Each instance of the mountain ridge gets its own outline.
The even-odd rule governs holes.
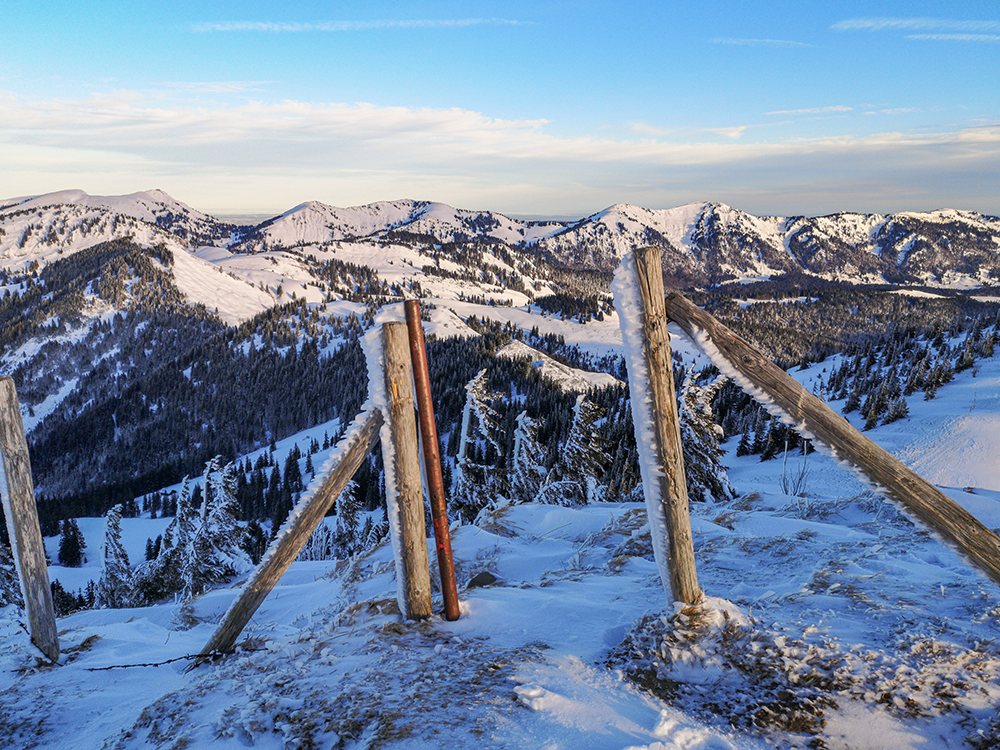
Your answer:
[[[114,196],[91,196],[78,189],[6,200],[0,209],[0,264],[9,268],[19,256],[41,261],[116,237],[128,236],[145,245],[164,243],[192,252],[211,246],[246,255],[347,242],[380,243],[405,241],[430,246],[477,243],[503,244],[537,256],[553,264],[576,270],[612,271],[625,253],[638,246],[655,245],[661,247],[665,272],[672,283],[683,286],[705,286],[791,274],[804,274],[828,280],[856,283],[919,284],[944,287],[994,286],[1000,279],[1000,218],[954,208],[888,214],[841,212],[820,216],[756,216],[719,202],[703,201],[666,209],[650,209],[620,202],[576,221],[522,221],[497,212],[459,209],[440,202],[404,199],[341,208],[309,200],[254,226],[238,226],[219,221],[157,190]]]

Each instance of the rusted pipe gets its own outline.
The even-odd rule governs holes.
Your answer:
[[[449,527],[437,432],[434,417],[427,360],[419,300],[407,300],[404,304],[407,322],[421,438],[424,456],[427,485],[431,508],[446,621],[458,620],[460,614]]]

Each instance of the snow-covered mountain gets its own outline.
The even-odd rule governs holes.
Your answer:
[[[565,228],[565,224],[558,222],[522,222],[494,212],[460,210],[441,203],[409,200],[388,201],[349,208],[338,208],[314,201],[304,203],[277,217],[261,224],[236,246],[243,252],[323,243],[333,241],[372,238],[392,232],[423,236],[439,243],[460,242],[488,239],[511,245],[527,244]]]
[[[947,209],[923,213],[903,213],[890,215],[843,213],[819,217],[758,217],[720,203],[695,203],[658,212],[621,203],[591,216],[557,234],[537,240],[534,246],[553,258],[576,267],[612,270],[623,255],[638,246],[655,245],[662,248],[665,272],[681,284],[708,284],[798,272],[856,283],[919,283],[944,286],[993,285],[1000,274],[1000,218]]]
[[[284,250],[328,247],[331,243],[398,244],[427,248],[447,244],[505,245],[572,269],[613,270],[622,256],[635,247],[655,244],[663,249],[664,270],[673,284],[697,286],[799,273],[854,283],[920,284],[945,287],[993,286],[1000,277],[1000,218],[951,208],[922,213],[874,214],[840,213],[822,217],[758,217],[720,203],[702,202],[659,211],[620,203],[573,223],[522,221],[495,212],[462,210],[436,202],[400,200],[339,209],[311,200],[254,227],[235,227],[194,210],[158,190],[117,197],[96,197],[75,190],[5,201],[0,209],[0,263],[9,269],[15,259],[43,261],[117,237],[131,236],[140,244],[174,243],[191,251],[211,246],[242,255]]]
[[[159,190],[144,191],[123,196],[92,196],[80,190],[70,190],[30,197],[13,198],[0,202],[0,255],[5,267],[11,267],[11,260],[24,259],[25,263],[36,259],[44,263],[55,256],[73,252],[113,239],[131,236],[139,243],[151,245],[173,241],[188,249],[229,242],[236,227],[217,220],[191,208]]]

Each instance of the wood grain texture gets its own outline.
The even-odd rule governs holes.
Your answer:
[[[802,387],[790,376],[771,362],[756,348],[678,293],[670,293],[665,302],[668,316],[698,344],[697,332],[702,331],[745,380],[764,393],[797,423],[797,430],[809,433],[859,470],[911,515],[935,532],[994,581],[1000,584],[1000,538],[955,502],[850,425],[848,421]]]
[[[658,473],[659,493],[667,528],[668,542],[667,554],[671,590],[675,601],[693,604],[702,599],[697,577],[676,398],[672,370],[671,352],[664,303],[664,291],[659,247],[636,250],[633,254],[639,291],[642,298],[644,354],[647,366],[656,433],[655,451],[662,473]]]
[[[253,615],[297,557],[312,534],[378,440],[383,418],[381,411],[372,410],[357,433],[350,432],[344,439],[350,441],[341,461],[332,468],[309,504],[299,515],[289,520],[287,527],[282,529],[283,535],[273,553],[245,584],[238,599],[200,653],[200,658],[191,665],[195,666],[211,654],[231,652],[239,636]]]
[[[31,475],[30,459],[13,378],[0,378],[0,452],[3,458],[0,467],[0,495],[8,529],[15,551],[14,559],[22,587],[31,640],[53,663],[58,659],[60,651],[44,547],[40,529]]]
[[[399,535],[394,546],[403,559],[396,569],[402,571],[402,580],[398,580],[400,609],[406,619],[423,619],[432,616],[432,604],[422,483],[419,458],[419,450],[408,329],[404,322],[384,323],[382,335],[387,412],[386,417],[392,443],[391,456],[384,454],[385,463],[392,461],[397,492],[396,519],[390,519],[390,531]]]

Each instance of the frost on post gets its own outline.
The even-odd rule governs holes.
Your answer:
[[[615,273],[611,288],[623,338],[630,393],[630,401],[638,451],[643,493],[651,531],[654,556],[664,588],[669,600],[674,596],[670,587],[669,554],[669,542],[667,521],[659,493],[660,479],[666,475],[658,458],[655,419],[650,391],[650,377],[644,354],[643,329],[643,306],[640,292],[637,286],[634,257],[630,254],[625,256]]]

